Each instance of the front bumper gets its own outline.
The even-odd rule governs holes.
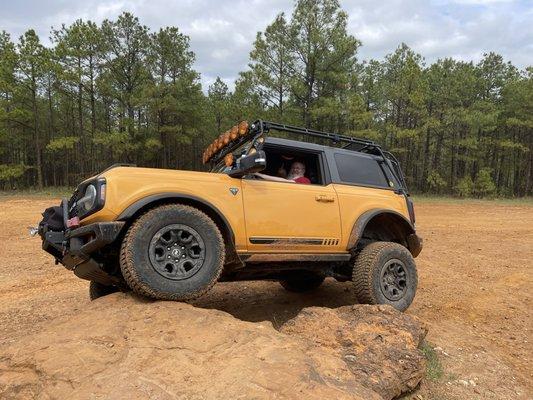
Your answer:
[[[57,231],[49,230],[45,221],[40,225],[39,232],[43,242],[41,247],[49,253],[54,256],[57,261],[62,264],[68,269],[73,271],[75,275],[83,279],[94,281],[107,285],[119,284],[121,280],[104,269],[103,265],[95,260],[93,256],[95,252],[112,243],[118,238],[126,222],[119,221],[113,222],[103,222],[95,223],[79,227],[75,229],[68,229],[64,231]]]

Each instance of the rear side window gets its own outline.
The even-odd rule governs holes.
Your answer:
[[[334,156],[341,181],[346,183],[384,187],[388,189],[389,185],[383,171],[377,161],[371,157],[359,155],[352,155],[339,153],[335,153]]]

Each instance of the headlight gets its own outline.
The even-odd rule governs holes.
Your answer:
[[[92,210],[96,202],[97,196],[97,192],[96,188],[93,184],[89,184],[86,189],[84,196],[78,201],[78,205],[81,206],[84,211],[87,212]]]
[[[104,207],[106,195],[106,181],[104,177],[98,177],[98,178],[87,181],[78,186],[68,202],[68,210],[69,218],[78,217],[81,219],[85,218],[99,211]]]

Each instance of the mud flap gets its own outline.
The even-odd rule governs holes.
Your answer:
[[[422,238],[415,234],[412,234],[408,235],[407,240],[408,248],[414,258],[415,258],[419,255],[421,251],[423,246],[423,242]]]

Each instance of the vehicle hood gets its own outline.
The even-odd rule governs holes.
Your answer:
[[[97,176],[102,177],[109,181],[115,181],[137,179],[154,179],[159,182],[167,180],[171,181],[176,180],[207,181],[218,181],[222,176],[226,177],[226,175],[217,173],[193,171],[152,168],[131,167],[118,167],[107,170]]]

